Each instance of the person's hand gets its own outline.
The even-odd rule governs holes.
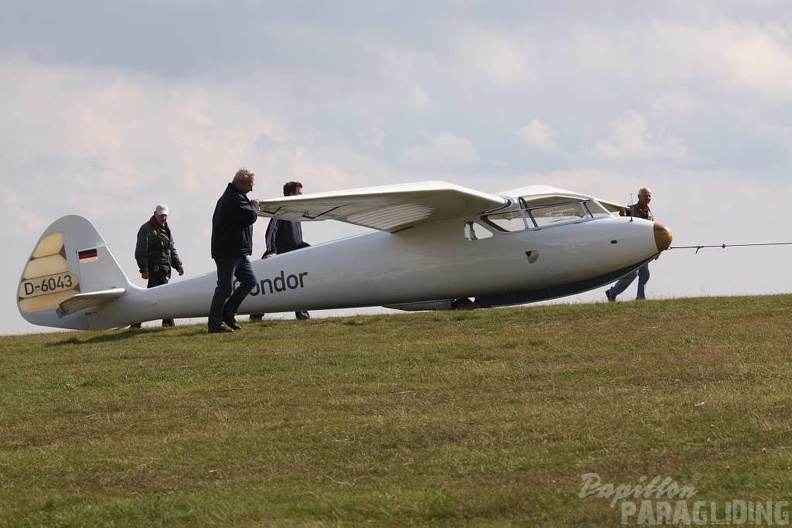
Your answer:
[[[184,270],[183,267],[179,267],[181,268],[177,268],[178,275],[181,276],[184,274]]]
[[[275,252],[266,252],[263,256],[262,258],[266,259],[271,258],[277,255],[277,253]]]
[[[147,272],[141,272],[141,275],[142,279],[148,280],[149,278],[149,273]]]

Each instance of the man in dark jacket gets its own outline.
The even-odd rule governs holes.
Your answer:
[[[268,225],[265,236],[267,249],[261,258],[269,258],[278,254],[286,253],[301,248],[310,246],[302,240],[301,222],[271,218]],[[284,196],[289,196],[302,195],[303,185],[299,182],[291,181],[284,184],[283,189]],[[296,318],[300,320],[310,319],[310,313],[304,310],[295,311]],[[263,315],[261,314],[250,314],[250,321],[262,321]]]
[[[636,300],[645,300],[645,286],[650,277],[649,266],[648,261],[637,269],[632,271],[618,280],[613,286],[606,291],[606,297],[609,302],[615,302],[618,295],[622,293],[633,281],[638,276],[638,283]],[[639,190],[638,195],[638,203],[632,205],[626,210],[620,211],[620,216],[629,216],[654,221],[653,213],[649,207],[652,197],[652,193],[651,189],[644,187]]]
[[[208,324],[208,333],[222,333],[241,329],[235,319],[236,312],[244,299],[255,286],[257,281],[248,259],[252,252],[252,226],[258,218],[259,205],[257,199],[249,200],[246,195],[253,189],[255,177],[254,172],[244,168],[238,171],[217,203],[212,219],[211,255],[215,261],[217,269],[217,284],[211,303]],[[233,287],[234,276],[239,283],[235,291]]]
[[[169,212],[167,205],[157,205],[151,218],[138,230],[135,257],[142,278],[148,280],[147,287],[151,288],[168,283],[173,269],[180,275],[184,274],[183,266],[175,247],[170,228],[167,223]],[[162,319],[162,326],[167,327],[175,326],[173,319]],[[132,324],[132,328],[140,328],[140,323]]]

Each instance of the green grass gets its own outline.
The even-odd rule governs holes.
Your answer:
[[[636,485],[641,477],[668,477],[698,490],[694,501],[785,501],[792,486],[792,364],[792,295],[760,297],[712,298],[321,319],[243,324],[242,332],[208,336],[203,326],[98,332],[54,333],[0,338],[0,525],[9,526],[611,526],[620,523],[619,508],[599,496],[580,497],[583,473],[599,473],[603,483]]]

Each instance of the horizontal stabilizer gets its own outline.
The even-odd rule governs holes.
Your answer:
[[[59,317],[61,317],[103,304],[104,303],[118,298],[126,292],[126,288],[115,288],[107,290],[73,295],[60,303],[56,311]]]

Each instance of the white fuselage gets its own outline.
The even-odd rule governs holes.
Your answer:
[[[266,259],[251,261],[259,283],[239,308],[241,313],[261,313],[384,305],[460,297],[471,297],[544,290],[585,283],[578,291],[565,290],[565,296],[612,281],[614,272],[626,272],[657,254],[652,222],[615,216],[605,216],[562,225],[508,232],[499,232],[483,240],[467,240],[460,220],[439,221],[393,234],[377,232],[326,243]],[[142,320],[201,317],[207,315],[216,284],[215,273],[148,289],[134,288],[121,298],[88,315],[90,328],[108,328]]]

